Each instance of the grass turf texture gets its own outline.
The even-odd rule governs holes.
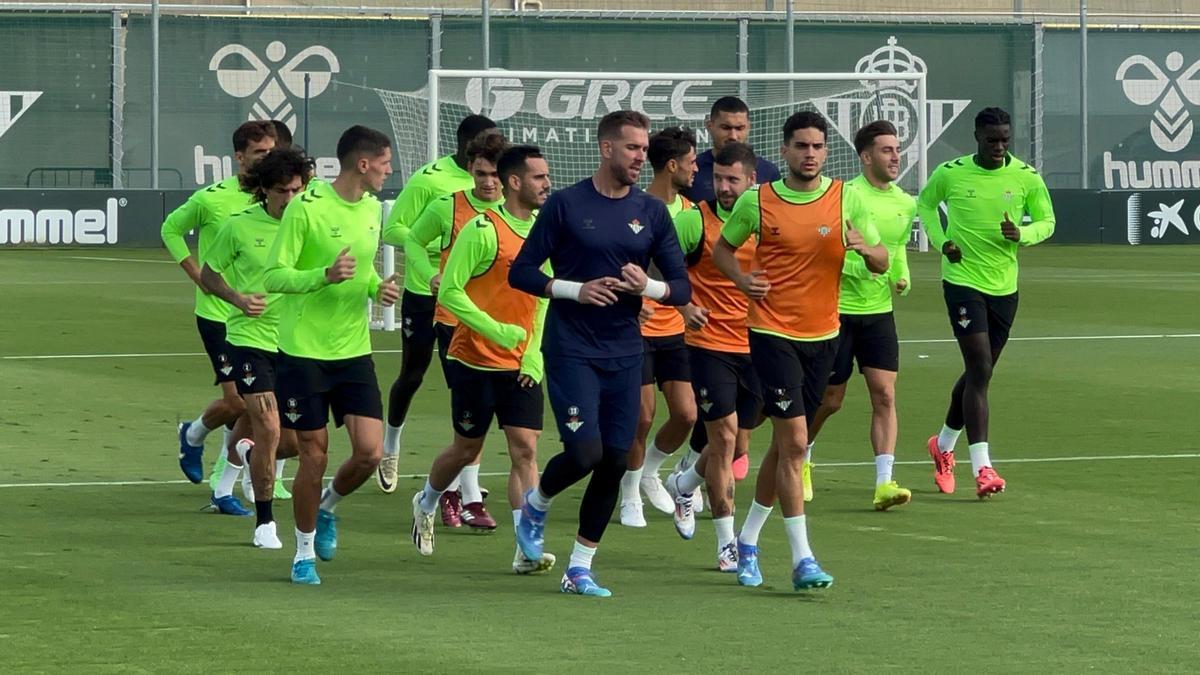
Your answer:
[[[439,528],[435,557],[421,559],[408,539],[411,495],[424,479],[406,478],[395,495],[382,495],[372,481],[342,503],[338,558],[318,566],[325,585],[303,589],[287,583],[293,545],[290,503],[276,503],[284,551],[266,552],[249,546],[254,520],[204,514],[208,487],[177,484],[175,418],[192,419],[216,392],[193,325],[191,287],[161,251],[5,250],[0,252],[4,320],[0,325],[0,378],[6,396],[0,420],[0,599],[0,645],[6,671],[142,672],[306,671],[321,663],[350,672],[649,672],[785,671],[1192,672],[1197,593],[1196,458],[1006,463],[1005,459],[1196,453],[1194,365],[1200,360],[1200,339],[1193,337],[1011,342],[992,386],[992,453],[1010,491],[985,503],[975,501],[964,437],[959,444],[958,494],[936,495],[923,442],[938,429],[960,360],[952,342],[905,342],[899,384],[900,450],[895,477],[914,492],[913,504],[884,514],[871,511],[873,472],[868,441],[869,408],[861,378],[853,379],[845,410],[831,421],[817,446],[809,529],[818,558],[837,581],[828,592],[792,593],[789,550],[777,511],[764,529],[761,544],[765,587],[745,590],[716,570],[712,528],[702,515],[694,542],[679,541],[669,520],[646,505],[649,529],[610,528],[594,564],[599,579],[616,593],[610,601],[562,596],[556,586],[570,551],[580,487],[563,494],[551,514],[546,543],[560,563],[550,575],[520,578],[509,571],[514,544],[502,477],[484,477],[500,529],[490,537]],[[1191,247],[1046,247],[1022,250],[1021,306],[1014,337],[1194,333],[1200,279]],[[423,473],[448,437],[448,399],[435,365],[415,403],[404,436],[401,473]],[[950,338],[933,255],[916,255],[912,296],[897,301],[902,340]],[[13,355],[191,352],[189,356],[26,360]],[[486,449],[484,472],[508,470],[501,439],[493,430]],[[11,487],[19,483],[146,481],[134,486]],[[398,370],[398,354],[375,356],[384,391]],[[332,433],[331,468],[348,453],[345,433]],[[753,475],[738,487],[739,526],[752,494]],[[541,443],[542,463],[559,449],[552,425]],[[376,350],[398,350],[398,334],[375,334]],[[759,430],[752,451],[757,464],[768,432]],[[220,434],[213,434],[204,463],[210,465]]]

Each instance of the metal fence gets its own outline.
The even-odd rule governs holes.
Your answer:
[[[973,12],[920,14],[929,2],[892,2],[900,13],[817,11],[833,3],[751,2],[771,11],[646,11],[669,3],[608,1],[604,11],[569,10],[491,9],[483,13],[479,2],[422,11],[391,0],[388,7],[312,5],[299,14],[294,6],[254,6],[120,4],[0,5],[0,52],[9,68],[0,92],[0,186],[88,185],[120,187],[197,187],[232,171],[229,130],[246,118],[287,118],[329,169],[336,135],[350,122],[387,128],[392,121],[372,89],[419,90],[428,68],[694,72],[849,71],[864,67],[921,68],[928,74],[930,159],[939,162],[970,151],[972,112],[996,104],[1014,113],[1015,151],[1041,167],[1052,187],[1199,187],[1200,145],[1193,137],[1193,115],[1200,114],[1200,33],[1193,32],[1198,2],[1092,2],[1104,12],[1085,21],[1076,3],[1023,0],[983,3]],[[869,62],[878,53],[887,53],[889,63]]]

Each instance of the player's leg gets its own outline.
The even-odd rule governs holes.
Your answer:
[[[293,583],[308,584],[321,584],[316,571],[316,561],[315,542],[322,483],[327,464],[328,433],[324,426],[317,429],[295,429],[298,454],[298,467],[293,480],[293,514],[295,522],[296,552],[293,561],[291,577]],[[314,403],[304,402],[304,409],[312,410],[316,407]],[[297,406],[293,410],[302,409]]]
[[[986,361],[986,378],[990,379],[990,352],[987,339],[988,319],[986,304],[983,294],[971,288],[943,282],[944,298],[953,333],[959,344],[965,366],[968,361],[981,364]],[[954,474],[955,458],[954,451],[956,443],[966,423],[967,390],[969,374],[966,367],[952,389],[944,425],[939,433],[928,440],[927,447],[934,464],[934,479],[939,491],[949,494],[955,492],[956,484]],[[983,361],[976,359],[974,354],[989,354]],[[984,375],[977,371],[973,377]]]
[[[413,399],[421,384],[431,362],[435,340],[433,330],[434,301],[432,296],[420,295],[404,290],[400,307],[402,352],[400,372],[389,391],[384,443],[384,454],[379,466],[377,479],[380,489],[387,493],[393,492],[396,487],[401,434]]]
[[[857,324],[854,317],[843,314],[840,319],[841,326],[838,338],[838,349],[829,381],[819,406],[812,416],[812,423],[808,431],[810,447],[810,463],[812,446],[828,418],[840,411],[844,402],[847,383],[853,372],[855,350],[858,337]]]
[[[876,469],[876,476],[873,505],[876,510],[886,510],[891,507],[905,504],[911,500],[911,492],[899,486],[893,478],[893,473],[898,427],[896,404],[896,384],[899,367],[899,345],[893,313],[864,316],[855,351],[855,357],[866,382],[872,408],[870,436]]]
[[[519,526],[520,515],[525,493],[538,486],[537,447],[544,423],[544,400],[541,384],[524,381],[516,373],[496,375],[505,389],[497,407],[497,417],[505,433],[511,462],[508,490],[509,501],[515,526]],[[544,552],[540,560],[528,560],[517,545],[511,569],[518,574],[528,574],[547,571],[553,568],[557,558],[552,554]]]
[[[964,414],[969,444],[972,472],[976,481],[976,495],[982,499],[1005,490],[1006,483],[993,468],[990,458],[990,445],[988,433],[988,422],[990,418],[990,408],[987,394],[991,376],[1009,337],[1018,306],[1018,295],[1014,293],[1007,296],[985,296],[987,307],[987,321],[988,367],[986,371],[987,379],[983,387],[981,419],[974,425],[966,402],[970,399],[964,394]]]
[[[644,467],[649,436],[657,413],[657,395],[654,388],[654,366],[656,354],[649,338],[643,338],[644,351],[641,369],[641,386],[639,392],[639,408],[634,440],[631,444],[627,458],[627,470],[621,481],[620,520],[621,524],[630,527],[646,527],[641,490],[641,480],[645,474]],[[651,504],[662,511],[663,504],[655,502],[652,497]]]
[[[441,496],[448,488],[462,469],[473,461],[482,450],[484,439],[491,420],[490,414],[485,420],[481,415],[468,419],[469,430],[464,434],[456,420],[453,441],[435,458],[424,488],[413,495],[413,514],[412,539],[420,554],[426,556],[432,555],[434,550],[434,516]]]
[[[212,402],[194,421],[181,423],[176,434],[179,445],[179,465],[185,476],[193,483],[200,483],[203,479],[202,455],[204,442],[208,434],[217,429],[233,423],[242,408],[242,404],[234,389],[232,393],[235,400],[231,400],[223,386],[222,398]],[[224,323],[197,316],[196,320],[198,332],[214,373],[216,384],[232,381],[233,367],[228,357]],[[226,453],[223,446],[221,453],[222,459]]]
[[[472,504],[473,516],[482,516],[482,522],[491,522],[490,528],[494,528],[494,522],[484,507],[485,493],[479,483],[479,474],[482,457],[482,453],[466,465],[443,495],[439,505],[444,526],[459,527],[471,519],[464,513],[467,504]],[[454,327],[440,322],[434,322],[433,326],[438,352],[438,359],[447,389],[454,390],[457,375],[461,369],[458,363],[448,358],[449,345],[453,337]]]

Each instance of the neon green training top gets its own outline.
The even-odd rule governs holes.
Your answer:
[[[906,295],[912,287],[906,247],[909,240],[916,211],[916,199],[892,183],[887,190],[879,190],[861,174],[845,184],[846,191],[857,191],[860,204],[889,254],[889,268],[887,274],[876,274],[867,269],[865,262],[859,255],[847,255],[844,264],[839,299],[839,310],[841,314],[860,315],[886,313],[893,310],[892,291],[901,279],[907,284],[901,294]]]
[[[439,286],[438,302],[457,317],[462,323],[491,341],[500,344],[513,341],[510,337],[517,332],[524,332],[523,328],[510,324],[502,324],[476,306],[464,289],[472,278],[488,271],[494,263],[499,247],[495,225],[482,213],[464,226],[452,247]],[[532,331],[522,358],[520,373],[538,382],[542,381],[544,373],[541,345],[544,320],[549,302],[548,298],[539,298]],[[521,220],[500,205],[493,209],[520,237],[526,237],[533,224],[533,219]],[[486,369],[463,362],[467,366],[482,370]]]
[[[160,229],[161,239],[177,264],[192,256],[184,237],[187,232],[195,230],[198,235],[196,258],[198,265],[203,264],[212,241],[221,225],[233,214],[244,210],[253,204],[253,196],[241,190],[237,175],[193,192],[187,201],[169,214]],[[195,315],[209,320],[223,322],[237,310],[217,296],[206,293],[198,286],[195,291]]]
[[[703,217],[698,205],[686,210],[674,216],[673,220],[682,251],[686,257],[702,245],[704,233]],[[731,213],[723,208],[718,201],[714,201],[717,217],[723,222],[727,221]]]
[[[285,211],[273,246],[264,279],[266,291],[293,294],[283,303],[279,327],[279,349],[288,355],[328,361],[351,358],[370,354],[368,300],[376,297],[382,280],[372,264],[379,244],[381,205],[373,195],[365,194],[356,202],[347,202],[327,183],[290,201]],[[336,284],[328,284],[324,272],[347,246],[356,261],[355,277]]]
[[[429,280],[440,272],[442,252],[451,245],[454,213],[454,192],[440,197],[429,204],[412,225],[404,242],[406,279],[411,269],[418,278]],[[503,199],[491,202],[483,201],[473,196],[473,187],[464,191],[467,200],[478,215],[503,203]],[[391,244],[388,239],[385,230],[385,242]]]
[[[735,249],[739,248],[752,236],[758,236],[761,228],[761,214],[758,187],[743,192],[735,204],[721,231],[721,237]],[[848,220],[862,235],[866,244],[872,247],[880,242],[880,236],[873,224],[866,207],[855,190],[843,189],[841,201],[843,225],[841,235],[845,242],[845,224]],[[818,188],[814,191],[802,192],[789,188],[783,179],[773,182],[772,186],[781,198],[792,204],[806,204],[822,197],[832,185],[832,179],[822,175]],[[752,327],[751,331],[767,334],[794,341],[805,341],[778,332]],[[815,341],[829,339],[838,336],[835,330],[832,334],[809,339]],[[847,252],[846,258],[861,256]]]
[[[471,190],[474,186],[474,177],[456,163],[453,155],[447,155],[421,167],[411,176],[394,203],[383,232],[384,241],[394,246],[405,246],[409,231],[423,211],[438,197],[462,190]],[[404,289],[420,295],[431,295],[429,280],[438,266],[433,264],[433,273],[426,267],[411,268],[406,250]],[[430,242],[428,256],[435,261],[440,254],[440,249]]]
[[[231,288],[243,294],[266,293],[263,279],[268,261],[268,256],[281,222],[269,215],[263,205],[259,204],[232,216],[221,226],[213,240],[204,263],[222,275]],[[226,341],[232,345],[255,348],[273,352],[278,351],[278,328],[282,294],[267,294],[267,308],[259,317],[249,317],[235,308],[226,321]]]
[[[1016,292],[1018,280],[1017,247],[1041,243],[1054,233],[1055,218],[1049,193],[1042,178],[1035,169],[1009,154],[1003,167],[992,170],[981,168],[971,154],[941,165],[935,170],[919,196],[917,211],[929,239],[931,249],[940,253],[945,242],[951,239],[962,252],[961,262],[953,263],[943,255],[941,264],[942,280],[953,284],[970,287],[991,295],[1008,295]],[[1021,235],[1019,244],[1005,239],[1000,232],[1005,212],[1019,228]],[[947,204],[948,224],[944,230],[938,212],[939,203]],[[1022,224],[1026,212],[1032,219],[1029,225]]]

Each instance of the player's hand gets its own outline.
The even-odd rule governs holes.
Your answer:
[[[743,275],[735,282],[740,291],[752,299],[756,300],[760,300],[765,297],[771,286],[770,282],[767,280],[765,271],[761,270],[754,270],[747,274]]]
[[[354,277],[356,269],[356,260],[353,256],[349,255],[351,249],[347,245],[338,255],[332,265],[325,269],[325,275],[326,281],[330,284],[337,284]]]
[[[908,281],[902,278],[897,280],[895,284],[895,289],[898,294],[902,294],[908,287]]]
[[[526,341],[527,333],[523,327],[513,324],[500,324],[497,339],[497,344],[504,348],[511,350]]]
[[[523,373],[518,376],[518,381],[519,385],[523,388],[532,388],[537,385],[537,381],[535,380],[529,375]]]
[[[1021,233],[1019,228],[1016,224],[1012,222],[1007,212],[1004,212],[1004,219],[1000,224],[1003,237],[1008,240],[1014,242],[1019,242],[1021,237]]]
[[[618,299],[615,290],[622,281],[612,277],[602,277],[584,283],[580,291],[578,301],[583,304],[602,306],[608,306],[616,303]]]
[[[634,295],[641,295],[645,289],[648,277],[643,269],[639,266],[633,263],[627,263],[621,269],[622,278],[616,287],[620,291]]]
[[[638,322],[640,326],[646,323],[653,317],[656,309],[647,302],[643,302],[638,315]]]
[[[942,252],[951,263],[959,263],[962,258],[962,251],[953,241],[947,240],[942,247]]]
[[[266,311],[266,294],[240,294],[236,306],[242,311],[245,316],[253,318],[261,316]]]
[[[381,282],[377,291],[377,300],[379,304],[385,307],[393,306],[400,299],[400,290],[397,283],[398,274],[393,274]]]
[[[694,330],[698,330],[703,328],[708,324],[710,311],[708,309],[689,303],[679,310],[684,319],[686,328]]]
[[[436,297],[440,288],[441,273],[431,276],[429,283],[431,291],[431,295]]]
[[[852,251],[860,255],[864,255],[868,247],[861,232],[855,229],[851,221],[847,219],[845,225],[845,246],[847,250]]]

